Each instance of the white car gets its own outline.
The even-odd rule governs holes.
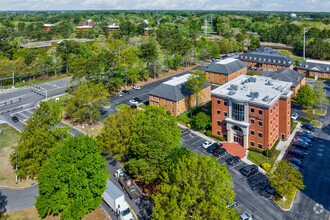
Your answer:
[[[206,149],[214,143],[215,142],[207,141],[203,143],[202,146],[202,147]]]
[[[291,118],[293,120],[297,120],[299,116],[297,113],[292,113]]]
[[[244,220],[253,220],[252,216],[248,213],[244,213],[240,215],[241,219]]]
[[[134,100],[129,100],[129,103],[136,105],[138,104],[138,102]]]
[[[114,96],[121,97],[124,95],[122,93],[118,93]]]
[[[138,86],[133,86],[133,89],[138,90],[142,89]]]

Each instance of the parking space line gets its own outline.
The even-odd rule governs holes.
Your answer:
[[[29,117],[25,115],[21,112],[19,113],[17,114],[19,114],[26,118],[30,118]]]
[[[230,167],[233,168],[234,168],[242,163],[242,161],[240,161],[240,162],[233,166]]]

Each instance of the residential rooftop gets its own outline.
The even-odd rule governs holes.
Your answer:
[[[185,74],[179,77],[174,77],[167,81],[162,83],[151,91],[150,90],[149,95],[151,95],[173,101],[178,101],[183,99],[194,93],[192,91],[186,88],[186,83],[189,77],[191,72],[185,70]],[[211,83],[207,81],[203,86],[203,88],[205,88],[212,85],[211,84]]]
[[[258,76],[252,76],[242,75],[225,84],[212,91],[210,95],[226,99],[230,99],[239,102],[247,103],[264,108],[269,108],[274,105],[278,99],[287,99],[291,97],[293,93],[290,89],[292,83],[272,79],[268,77]]]
[[[208,65],[205,71],[210,72],[223,74],[228,75],[233,73],[247,66],[246,64],[245,64],[241,61],[237,59],[232,58],[228,58],[226,59],[214,62]]]
[[[298,69],[302,69],[314,71],[330,73],[330,62],[325,61],[313,60],[308,60],[301,62],[298,68]]]
[[[19,46],[22,48],[36,48],[47,47],[52,46],[52,43],[60,43],[65,40],[69,41],[82,42],[86,42],[95,41],[94,39],[78,38],[73,38],[71,39],[64,39],[54,40],[46,41],[32,42]]]

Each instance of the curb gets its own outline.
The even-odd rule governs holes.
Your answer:
[[[284,211],[290,211],[292,207],[297,195],[299,192],[298,190],[297,190],[295,195],[291,202],[290,207],[289,209],[285,209],[283,208],[275,202],[274,198],[273,197],[273,201],[278,207]]]
[[[1,190],[2,189],[5,189],[18,190],[29,188],[33,187],[39,184],[37,182],[32,185],[24,187],[15,187],[0,185]]]

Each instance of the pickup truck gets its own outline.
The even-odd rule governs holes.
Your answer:
[[[105,191],[102,195],[103,198],[105,202],[112,210],[118,218],[118,219],[123,220],[135,220],[131,211],[125,199],[124,193],[113,183],[109,180],[107,180],[106,190]]]
[[[114,175],[116,179],[121,185],[128,195],[135,203],[139,203],[140,201],[141,195],[142,195],[138,188],[135,184],[126,173],[125,170],[121,169],[117,170],[116,169],[115,175]]]

